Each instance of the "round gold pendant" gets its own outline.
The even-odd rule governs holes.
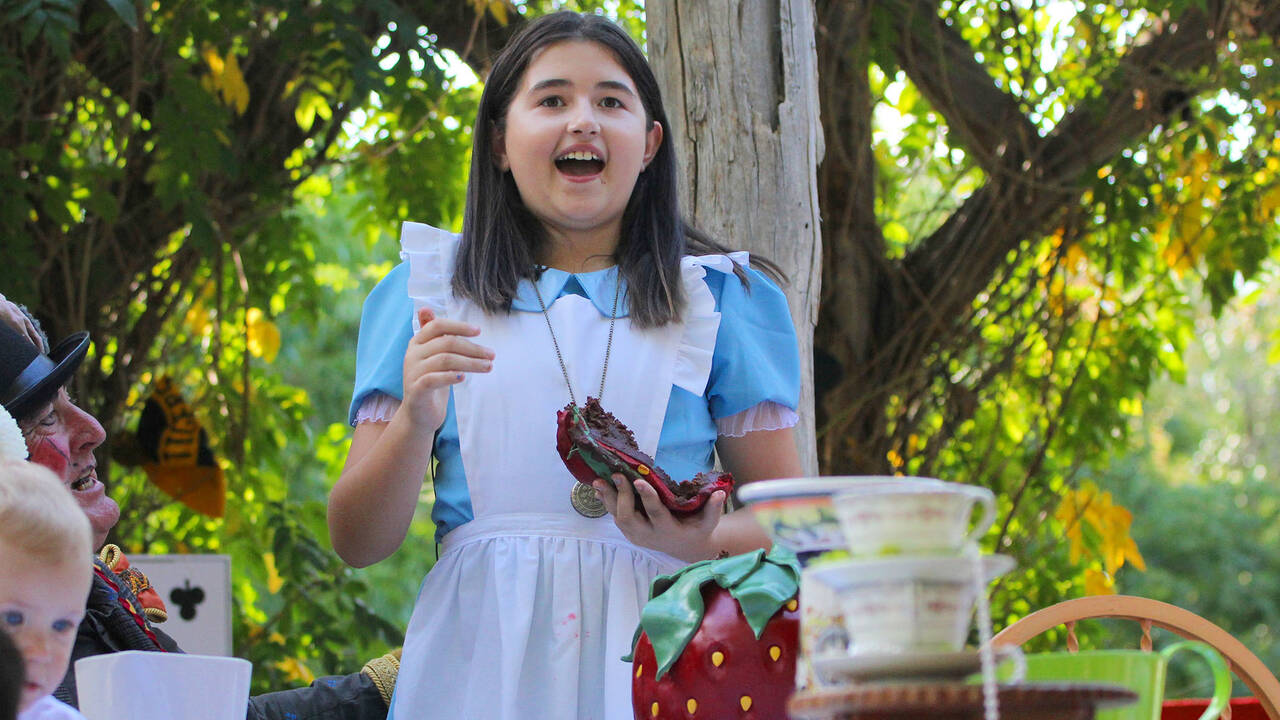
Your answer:
[[[570,493],[571,505],[581,515],[588,518],[598,518],[604,516],[607,512],[605,505],[596,495],[595,489],[591,486],[576,481]]]

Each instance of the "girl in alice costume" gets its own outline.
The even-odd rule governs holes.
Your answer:
[[[591,487],[577,484],[556,450],[557,410],[591,396],[635,432],[637,444],[677,481],[711,468],[714,449],[739,482],[801,474],[792,432],[799,391],[798,351],[785,296],[740,253],[729,253],[682,222],[676,199],[676,163],[656,80],[637,45],[615,25],[598,17],[561,12],[532,21],[496,58],[479,106],[462,236],[407,222],[402,230],[402,262],[372,291],[363,309],[351,420],[356,429],[345,467],[329,499],[329,523],[334,547],[349,564],[365,567],[394,553],[406,536],[422,484],[434,460],[435,520],[442,553],[421,587],[407,633],[390,718],[631,719],[628,651],[651,580],[691,562],[767,546],[768,538],[747,512],[724,514],[725,493],[719,491],[692,517],[674,517],[647,483],[604,477]]]

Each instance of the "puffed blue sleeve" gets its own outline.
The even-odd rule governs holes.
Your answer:
[[[706,278],[713,294],[717,294],[717,309],[721,314],[707,392],[712,418],[719,419],[740,413],[764,401],[771,401],[795,410],[798,406],[801,380],[798,343],[785,295],[773,281],[758,271],[749,268],[750,287],[745,287],[736,275],[710,271]]]
[[[349,424],[355,425],[356,413],[368,396],[376,391],[398,399],[403,398],[403,366],[405,351],[413,333],[412,326],[413,305],[407,293],[408,263],[401,263],[379,282],[366,299],[362,312],[357,347],[356,380],[348,418]]]

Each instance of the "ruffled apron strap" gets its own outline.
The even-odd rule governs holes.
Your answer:
[[[414,309],[413,326],[415,331],[419,329],[418,310],[428,306],[438,318],[447,316],[452,295],[451,286],[458,246],[461,236],[426,224],[406,221],[402,223],[400,257],[409,263],[408,294],[412,300]]]
[[[721,255],[685,256],[681,262],[682,281],[687,304],[674,372],[673,384],[699,397],[704,395],[709,379],[721,315],[716,310],[716,302],[704,278],[708,268],[732,276],[736,266],[746,267],[749,263],[749,254],[744,251]]]

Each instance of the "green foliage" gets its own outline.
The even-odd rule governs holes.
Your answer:
[[[36,308],[54,335],[88,326],[97,342],[80,382],[82,402],[105,420],[114,446],[123,446],[154,380],[171,376],[209,435],[227,480],[227,512],[221,521],[198,515],[152,486],[141,471],[116,465],[101,473],[124,511],[112,538],[130,552],[219,552],[232,556],[235,652],[255,662],[254,692],[299,685],[317,674],[350,672],[399,643],[419,581],[434,559],[429,483],[403,550],[372,569],[348,569],[329,549],[324,507],[329,487],[345,460],[350,433],[346,420],[361,302],[398,258],[395,235],[403,218],[460,228],[478,84],[458,56],[475,36],[472,22],[454,26],[451,8],[415,3],[293,0],[273,4],[209,1],[139,6],[124,0],[4,0],[0,5],[0,98],[11,110],[0,122],[0,240],[7,261],[30,271],[10,275],[3,292]],[[502,4],[475,4],[476,22],[518,23],[524,19]],[[634,33],[640,28],[635,3],[581,2],[582,9],[624,13]],[[521,3],[520,13],[542,13],[550,3]]]
[[[340,176],[314,178],[302,187],[299,208],[277,219],[278,231],[300,240],[299,257],[245,256],[242,263],[262,262],[279,278],[271,293],[240,294],[235,276],[222,278],[223,313],[216,311],[214,278],[195,284],[186,314],[176,316],[165,334],[166,346],[143,381],[142,393],[155,374],[173,375],[212,438],[228,477],[227,517],[220,521],[201,517],[157,490],[141,472],[119,473],[113,494],[127,513],[114,538],[130,552],[218,552],[232,555],[236,652],[255,661],[255,692],[295,686],[318,674],[353,672],[366,660],[399,645],[418,581],[434,560],[429,488],[404,550],[374,568],[355,570],[345,566],[329,549],[325,516],[326,491],[344,463],[350,434],[345,422],[354,367],[354,344],[363,297],[395,260],[394,241],[380,226],[367,226],[372,195]],[[243,307],[245,301],[270,310],[279,322],[280,353],[270,362],[250,351]]]
[[[361,299],[397,260],[395,232],[404,218],[460,228],[472,122],[479,91],[460,62],[476,33],[448,27],[437,3],[287,1],[269,5],[218,0],[140,5],[121,0],[0,0],[0,130],[0,244],[11,267],[3,292],[36,307],[55,335],[88,326],[97,341],[81,394],[117,436],[131,427],[150,383],[164,373],[174,378],[212,438],[228,479],[228,511],[223,521],[200,517],[154,489],[140,472],[114,468],[112,491],[126,512],[114,538],[130,552],[226,552],[233,557],[236,651],[256,662],[255,691],[300,684],[312,673],[348,672],[398,642],[419,579],[432,562],[429,483],[405,548],[373,569],[351,570],[329,552],[323,502],[347,452],[346,417]],[[1230,589],[1232,575],[1192,548],[1190,532],[1165,545],[1151,525],[1173,515],[1227,549],[1262,593],[1223,595],[1203,609],[1209,618],[1241,617],[1269,630],[1275,611],[1267,602],[1265,546],[1273,541],[1268,499],[1257,512],[1230,514],[1235,497],[1263,497],[1263,479],[1232,465],[1215,461],[1232,442],[1201,414],[1185,411],[1162,422],[1176,468],[1232,487],[1230,495],[1186,481],[1172,494],[1145,490],[1167,458],[1126,458],[1118,479],[1102,472],[1150,409],[1153,380],[1186,375],[1183,354],[1206,323],[1187,293],[1201,287],[1214,314],[1233,304],[1277,246],[1280,202],[1280,78],[1271,41],[1233,25],[1210,70],[1183,79],[1208,90],[1160,111],[1164,119],[1083,180],[1078,201],[1010,255],[963,319],[963,338],[930,349],[926,369],[888,403],[884,432],[893,470],[988,485],[1000,493],[1002,517],[987,547],[1016,555],[1021,571],[1001,580],[993,607],[997,625],[1084,590],[1087,559],[1072,559],[1055,509],[1062,495],[1095,479],[1136,511],[1133,532],[1153,568],[1145,576],[1122,575],[1120,589],[1158,596],[1190,578],[1213,577]],[[942,2],[940,14],[1041,133],[1101,94],[1158,16],[1200,5],[1184,0],[1121,4]],[[881,11],[872,25],[876,215],[890,260],[907,258],[979,188],[991,181],[945,117],[898,68]],[[481,20],[512,26],[558,3],[468,4]],[[613,14],[640,40],[644,35],[640,2],[580,0],[569,7]],[[1206,525],[1208,516],[1232,518],[1231,533]]]
[[[888,465],[896,471],[988,485],[1001,496],[1002,518],[987,540],[991,549],[1014,554],[1021,570],[1000,582],[993,608],[997,627],[1061,599],[1086,593],[1085,569],[1099,567],[1097,558],[1070,556],[1064,526],[1054,513],[1062,497],[1087,480],[1099,481],[1115,454],[1125,451],[1135,419],[1142,418],[1148,391],[1158,379],[1184,377],[1184,353],[1205,320],[1188,295],[1201,289],[1215,315],[1236,301],[1280,243],[1280,113],[1280,69],[1274,61],[1274,41],[1234,21],[1212,67],[1178,79],[1206,91],[1160,110],[1164,119],[1080,182],[1079,200],[1053,216],[1046,233],[1029,239],[1003,259],[987,289],[975,298],[962,332],[935,347],[887,406]],[[938,15],[968,43],[995,86],[1010,96],[1037,131],[1048,134],[1075,109],[1097,98],[1122,74],[1133,49],[1154,33],[1160,13],[1180,14],[1199,4],[1188,2],[1014,4],[991,2],[942,2]],[[886,17],[873,23],[870,80],[875,120],[876,214],[889,259],[908,258],[964,210],[975,190],[992,182],[951,125],[898,66]],[[1121,502],[1136,503],[1133,534],[1145,537],[1154,495],[1123,493]],[[1118,582],[1123,592],[1143,582],[1127,569]],[[1173,102],[1137,93],[1132,103]],[[1167,556],[1154,549],[1153,567]],[[968,258],[953,258],[961,273]]]
[[[1273,668],[1280,662],[1280,645],[1276,636],[1280,623],[1280,573],[1274,549],[1280,540],[1280,498],[1273,473],[1280,464],[1280,382],[1268,357],[1280,346],[1280,298],[1275,283],[1279,262],[1272,260],[1242,301],[1215,319],[1209,299],[1195,303],[1196,339],[1189,344],[1185,382],[1163,380],[1153,387],[1144,415],[1136,421],[1132,449],[1112,462],[1100,480],[1135,511],[1133,535],[1144,548],[1150,570],[1125,578],[1124,591],[1180,605],[1220,625]]]
[[[11,275],[3,291],[38,308],[55,336],[61,323],[90,327],[97,342],[85,370],[83,402],[102,417],[120,446],[156,377],[172,376],[206,430],[226,473],[227,515],[219,521],[196,514],[154,488],[140,471],[115,466],[109,483],[124,512],[112,538],[130,552],[220,552],[233,557],[235,651],[255,662],[255,692],[298,685],[314,674],[356,671],[365,660],[399,644],[418,579],[430,565],[432,528],[425,511],[410,532],[409,550],[375,569],[356,571],[342,564],[328,547],[324,500],[349,443],[345,419],[361,300],[395,259],[396,219],[406,216],[458,224],[477,89],[454,86],[451,59],[406,8],[389,3],[193,3],[147,6],[139,19],[132,3],[58,2],[4,3],[0,12],[11,21],[0,34],[0,96],[14,111],[1,122],[3,136],[24,141],[0,144],[0,239],[7,260],[31,271]],[[337,159],[346,164],[348,176],[322,169]]]

